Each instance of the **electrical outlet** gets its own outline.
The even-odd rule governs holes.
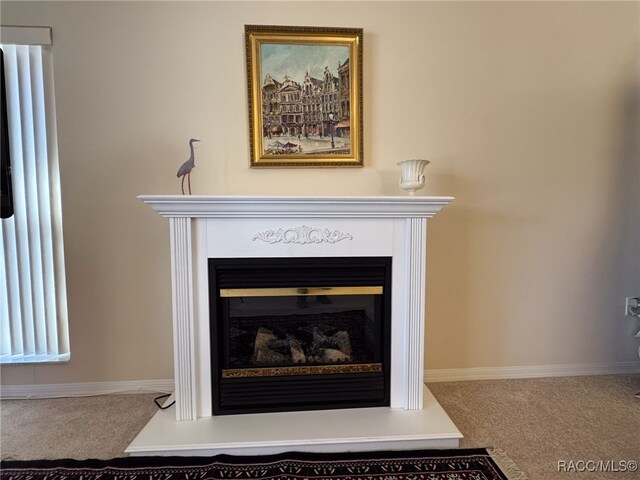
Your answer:
[[[640,316],[640,297],[626,297],[625,302],[625,316]]]

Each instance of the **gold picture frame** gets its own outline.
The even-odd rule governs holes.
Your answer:
[[[245,25],[245,36],[249,112],[251,168],[276,167],[363,167],[362,53],[363,45],[363,28],[267,26]]]

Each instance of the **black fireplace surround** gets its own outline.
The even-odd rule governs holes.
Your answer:
[[[312,257],[308,258],[251,258],[209,259],[210,317],[213,415],[326,409],[389,406],[391,283],[391,257]]]

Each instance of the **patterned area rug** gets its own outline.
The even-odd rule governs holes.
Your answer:
[[[233,479],[248,480],[296,480],[300,479],[319,480],[526,480],[524,474],[516,469],[514,464],[501,451],[482,449],[458,449],[454,450],[434,450],[325,454],[294,452],[274,455],[249,457],[224,455],[209,457],[133,457],[108,460],[84,460],[0,461],[0,480],[161,480]]]

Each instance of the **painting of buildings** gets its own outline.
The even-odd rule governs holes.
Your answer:
[[[262,127],[264,155],[314,154],[351,154],[350,113],[350,96],[349,47],[336,45],[292,45],[262,44],[260,54],[261,76],[263,80],[261,88]]]

